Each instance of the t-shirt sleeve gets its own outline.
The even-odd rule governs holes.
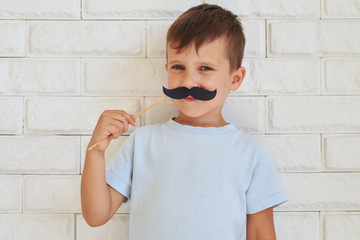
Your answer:
[[[246,192],[246,203],[247,201],[246,212],[248,214],[252,214],[266,209],[270,207],[275,207],[289,200],[288,198],[277,171],[271,160],[270,156],[268,154],[264,145],[261,142],[256,150],[255,157],[255,164],[249,186]]]
[[[133,167],[134,145],[135,139],[134,141],[135,130],[125,141],[122,145],[118,151],[110,160],[106,165],[105,171],[105,175],[107,184],[126,197],[123,203],[126,203],[131,197],[132,175]]]

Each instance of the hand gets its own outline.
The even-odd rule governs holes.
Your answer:
[[[136,126],[137,124],[134,118],[134,114],[129,115],[128,113],[122,110],[106,110],[101,114],[99,118],[91,139],[89,143],[88,147],[91,146],[101,139],[107,138],[92,149],[100,152],[104,152],[110,143],[111,140],[117,138],[121,135],[128,130],[129,124]]]

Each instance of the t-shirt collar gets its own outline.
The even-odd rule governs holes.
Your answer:
[[[231,123],[221,127],[204,127],[185,125],[181,124],[175,121],[171,118],[164,124],[174,130],[193,134],[212,135],[218,135],[230,133],[240,129],[237,128]]]

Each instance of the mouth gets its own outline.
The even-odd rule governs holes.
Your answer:
[[[186,101],[191,102],[197,101],[198,100],[190,96],[187,97],[183,99]]]

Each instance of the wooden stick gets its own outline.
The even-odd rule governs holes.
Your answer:
[[[147,110],[159,102],[167,96],[165,95],[163,96],[153,103],[143,110],[134,116],[134,119]]]
[[[142,112],[137,113],[133,118],[135,119],[136,118],[144,112],[159,102],[167,96],[165,95],[163,96],[149,106],[141,111]],[[106,137],[96,142],[95,144],[88,148],[88,150],[90,150],[106,139],[109,137]]]

